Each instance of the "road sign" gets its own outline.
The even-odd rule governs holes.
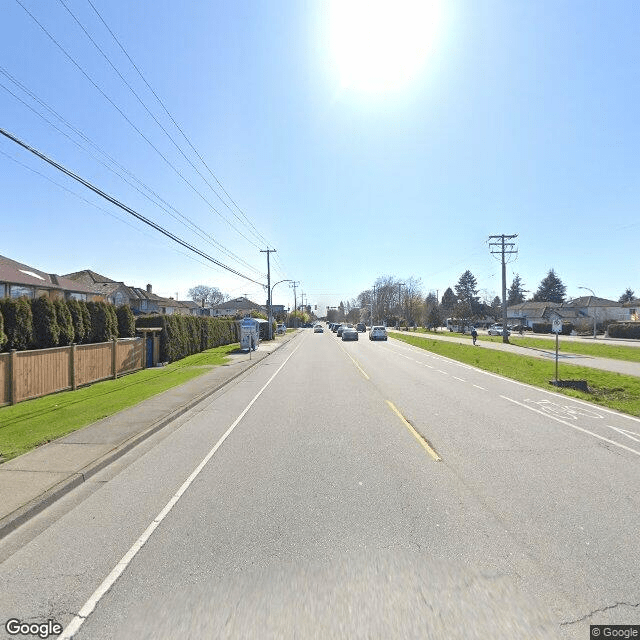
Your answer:
[[[562,319],[559,317],[555,317],[552,322],[552,332],[553,332],[557,334],[561,332],[562,330]]]

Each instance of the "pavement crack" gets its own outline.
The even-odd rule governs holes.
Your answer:
[[[564,622],[560,623],[560,626],[566,626],[576,624],[582,622],[587,619],[592,617],[596,614],[605,612],[623,606],[634,608],[640,607],[640,603],[617,602],[617,603],[603,607],[603,608],[596,609],[578,619]]]

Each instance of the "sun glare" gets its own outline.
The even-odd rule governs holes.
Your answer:
[[[428,0],[334,0],[331,5],[331,38],[332,54],[338,69],[342,87],[374,91],[397,88],[415,76],[423,65],[433,42],[437,12],[436,2]]]

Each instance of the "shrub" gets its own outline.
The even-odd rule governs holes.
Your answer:
[[[533,322],[532,327],[533,332],[538,333],[551,333],[552,326],[551,323],[534,323]]]
[[[70,314],[74,332],[74,341],[79,344],[85,341],[86,336],[90,328],[90,315],[87,322],[85,322],[85,315],[82,306],[84,306],[84,311],[88,313],[85,305],[77,300],[71,299],[66,302]]]
[[[62,299],[56,299],[54,303],[56,314],[57,323],[59,328],[59,338],[58,345],[63,346],[69,345],[74,342],[75,336],[73,322],[69,308],[66,302]]]
[[[118,334],[120,338],[124,338],[135,337],[136,333],[135,318],[129,305],[122,305],[116,309],[118,328]]]
[[[610,324],[608,328],[608,336],[614,338],[623,338],[640,339],[640,322],[626,322],[620,323]]]
[[[80,310],[82,315],[84,328],[84,334],[83,343],[89,343],[91,339],[92,324],[90,312],[86,302],[82,301],[79,302]]]
[[[110,341],[117,337],[117,318],[112,305],[108,305],[103,302],[87,302],[87,306],[91,319],[91,328],[89,334],[89,342],[97,343]]]
[[[0,351],[2,348],[7,341],[7,337],[4,332],[4,322],[1,310],[0,313]]]
[[[233,319],[175,315],[152,315],[137,317],[136,322],[136,328],[155,327],[161,328],[160,337],[160,361],[172,362],[202,351],[219,346],[237,342],[239,338],[239,325]]]
[[[45,295],[31,301],[31,306],[33,317],[33,346],[37,349],[41,349],[54,347],[59,344],[60,332],[60,328],[57,321],[56,308],[53,301]]]
[[[3,316],[5,333],[7,338],[6,349],[26,350],[30,347],[33,340],[33,316],[30,303],[27,299],[23,298],[17,299],[5,299],[0,302],[0,311]]]

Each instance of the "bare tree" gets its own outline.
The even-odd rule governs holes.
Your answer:
[[[221,292],[218,288],[205,285],[198,285],[188,290],[188,296],[195,302],[202,304],[214,305],[219,304],[229,299],[229,296]]]

